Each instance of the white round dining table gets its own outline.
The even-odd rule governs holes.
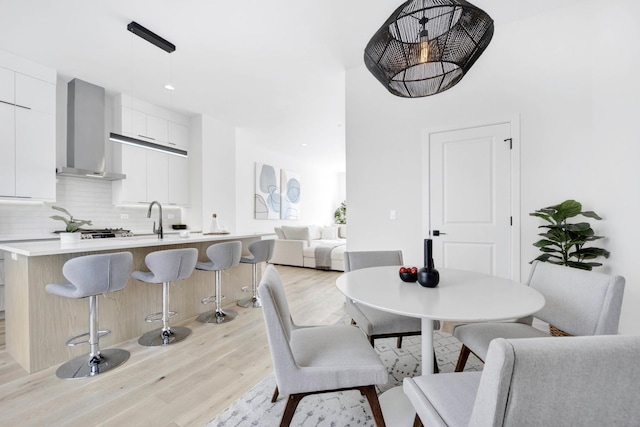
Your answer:
[[[429,375],[433,373],[433,322],[437,320],[467,322],[497,321],[515,319],[533,314],[541,309],[545,303],[544,297],[537,291],[524,284],[511,280],[474,272],[450,269],[439,269],[440,279],[438,286],[433,288],[422,287],[418,282],[403,282],[399,276],[399,266],[385,266],[354,270],[341,275],[336,282],[338,289],[347,297],[359,304],[363,304],[381,310],[402,315],[421,318],[422,375]],[[413,426],[415,411],[403,392],[402,387],[398,386],[384,392],[380,397],[380,403],[387,426]]]
[[[339,290],[347,297],[356,302],[384,311],[422,319],[422,374],[429,374],[433,373],[433,321],[475,322],[508,320],[530,315],[540,310],[545,304],[544,296],[528,286],[512,280],[469,271],[446,269],[439,269],[440,279],[438,286],[431,288],[422,287],[418,282],[404,282],[399,278],[399,266],[384,266],[356,270],[345,273],[338,278],[336,283]]]

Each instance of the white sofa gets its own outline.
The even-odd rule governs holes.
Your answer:
[[[344,271],[344,262],[343,255],[346,248],[346,225],[325,227],[313,225],[303,226],[284,226],[274,228],[277,236],[275,242],[273,254],[269,262],[275,264],[303,267]],[[324,261],[325,265],[318,265],[317,260]]]

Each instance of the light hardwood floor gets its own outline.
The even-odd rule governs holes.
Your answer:
[[[271,372],[272,366],[261,309],[241,308],[233,305],[241,314],[236,320],[224,325],[206,325],[193,321],[185,325],[192,329],[192,335],[184,342],[164,348],[139,346],[135,338],[116,347],[130,351],[131,357],[124,365],[103,375],[80,380],[60,380],[55,375],[55,367],[29,375],[7,354],[4,344],[4,320],[0,321],[0,425],[31,426],[203,426]],[[299,324],[335,324],[344,314],[344,297],[334,285],[339,273],[292,267],[276,266],[284,282],[294,321]],[[106,329],[110,325],[99,325]]]

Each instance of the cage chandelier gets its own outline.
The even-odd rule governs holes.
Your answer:
[[[493,37],[494,27],[492,18],[481,9],[464,0],[408,0],[394,12],[374,35],[365,48],[364,55],[365,64],[371,73],[394,95],[410,98],[430,96],[449,89],[458,83],[487,47]]]

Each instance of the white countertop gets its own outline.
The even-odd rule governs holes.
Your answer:
[[[59,239],[52,240],[28,241],[9,243],[0,243],[0,250],[27,256],[41,256],[83,252],[124,250],[132,248],[173,245],[206,242],[211,241],[256,238],[274,234],[272,233],[248,233],[214,234],[191,233],[189,237],[183,238],[176,234],[165,234],[164,238],[159,240],[157,236],[143,236],[96,239],[85,239],[75,243],[61,243]]]

